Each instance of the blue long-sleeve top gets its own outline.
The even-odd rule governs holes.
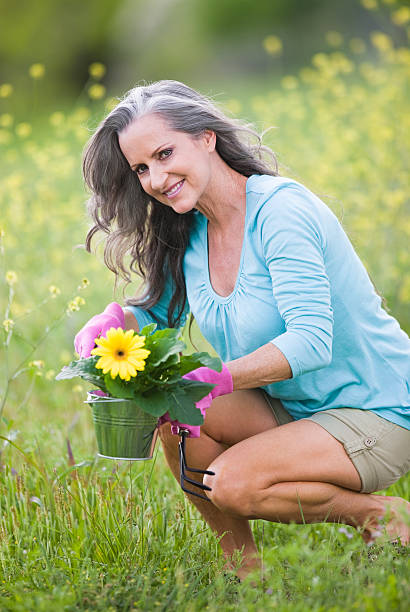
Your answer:
[[[337,218],[323,202],[304,186],[292,179],[265,175],[253,175],[247,179],[245,229],[238,275],[233,292],[224,298],[213,290],[209,277],[207,219],[196,210],[189,243],[183,260],[188,302],[185,315],[191,310],[203,335],[225,362],[242,357],[270,342],[277,346],[289,362],[293,378],[264,386],[265,390],[272,396],[280,399],[287,410],[296,420],[326,409],[347,407],[372,410],[384,418],[410,430],[410,339],[395,319],[385,311],[364,267]],[[169,282],[160,300],[152,310],[163,326],[167,327],[167,311],[172,289]],[[127,306],[136,316],[140,328],[154,320],[149,313],[138,307]]]

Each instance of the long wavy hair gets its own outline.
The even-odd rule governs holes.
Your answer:
[[[144,289],[142,294],[125,300],[126,305],[137,305],[149,311],[159,300],[170,274],[173,290],[168,310],[168,327],[179,327],[187,298],[183,269],[183,258],[188,242],[193,213],[179,214],[143,191],[138,176],[130,167],[119,146],[118,136],[130,123],[145,115],[154,113],[164,118],[173,129],[198,138],[207,129],[216,133],[216,150],[222,159],[235,171],[247,177],[257,173],[278,176],[278,165],[273,151],[262,144],[261,138],[251,125],[229,117],[220,109],[212,99],[175,80],[163,80],[135,87],[126,93],[119,103],[99,125],[84,149],[83,172],[85,181],[92,194],[87,203],[88,212],[94,223],[86,237],[85,247],[89,253],[93,236],[100,230],[107,234],[103,259],[109,269],[125,281],[125,287],[132,281],[131,272],[143,278]],[[130,257],[128,268],[124,261]]]

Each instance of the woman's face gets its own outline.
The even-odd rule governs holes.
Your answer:
[[[157,114],[150,114],[134,121],[124,130],[119,135],[119,145],[132,170],[136,173],[145,192],[162,203],[173,208],[178,214],[186,213],[195,207],[206,190],[211,174],[211,155],[215,148],[215,134],[211,131],[206,131],[197,139],[188,134],[172,129],[167,121]]]

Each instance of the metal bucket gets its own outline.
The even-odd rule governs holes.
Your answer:
[[[97,395],[89,391],[86,402],[91,405],[99,455],[104,458],[130,460],[147,460],[152,458],[158,434],[157,417],[151,416],[140,408],[135,400],[111,398]]]

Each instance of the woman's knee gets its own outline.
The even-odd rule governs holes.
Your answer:
[[[204,476],[204,484],[210,487],[212,491],[207,491],[207,495],[216,507],[224,513],[240,518],[254,518],[253,513],[255,499],[257,492],[252,482],[247,482],[241,473],[240,466],[231,464],[220,456],[207,469],[215,473],[213,476],[209,475]]]

